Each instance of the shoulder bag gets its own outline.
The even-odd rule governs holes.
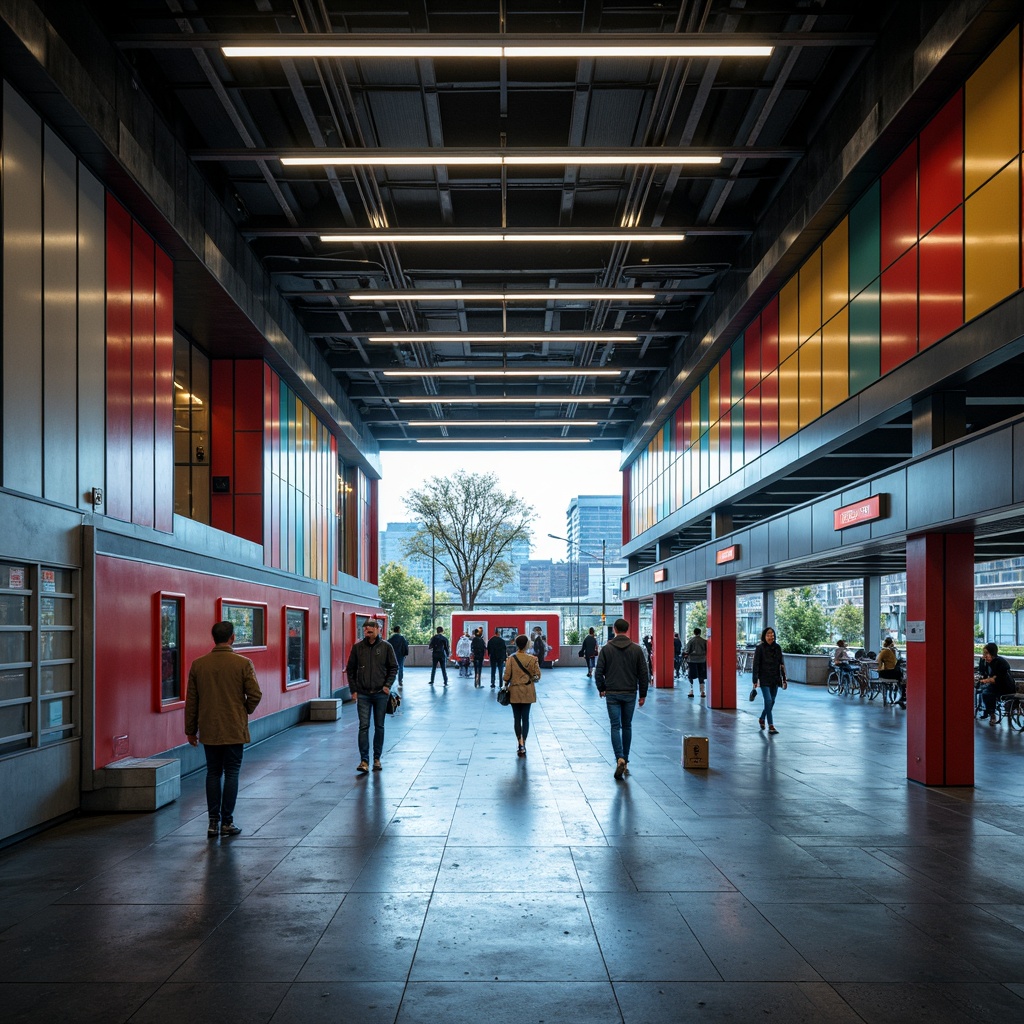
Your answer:
[[[393,691],[388,694],[388,701],[385,710],[386,714],[393,715],[401,705],[401,697],[395,692]]]

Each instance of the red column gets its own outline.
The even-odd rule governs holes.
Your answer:
[[[973,641],[974,537],[970,534],[928,534],[907,540],[907,609],[908,631],[913,623],[924,623],[924,640],[908,642],[907,776],[911,780],[933,786],[965,786],[974,784],[974,730],[972,677]]]
[[[632,640],[637,643],[641,643],[640,630],[640,602],[636,600],[627,600],[623,602],[623,609],[622,616],[630,625],[629,635]]]
[[[709,688],[708,705],[713,708],[736,709],[736,579],[709,580],[707,588],[708,630],[708,662]]]
[[[660,688],[670,688],[674,686],[674,649],[673,642],[675,615],[675,601],[673,593],[655,593],[653,605],[652,660],[656,685]]]

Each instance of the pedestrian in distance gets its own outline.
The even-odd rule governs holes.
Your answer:
[[[620,617],[613,624],[614,637],[601,648],[595,668],[595,683],[601,698],[605,699],[609,719],[612,748],[616,761],[614,779],[620,780],[629,773],[628,766],[631,743],[632,721],[636,706],[644,706],[650,682],[646,656],[642,648],[628,638],[630,623]]]
[[[600,647],[594,628],[592,626],[583,640],[581,652],[586,661],[587,667],[587,677],[592,678]]]
[[[482,676],[483,664],[487,649],[487,642],[484,640],[482,627],[477,627],[474,631],[471,641],[471,648],[474,672],[474,688],[478,688],[482,687]]]
[[[374,721],[373,750],[373,771],[380,771],[384,739],[384,726],[389,694],[398,672],[397,660],[392,646],[380,636],[380,623],[375,619],[367,619],[363,627],[364,638],[352,646],[346,668],[350,688],[356,696],[359,723],[358,740],[360,759],[357,772],[364,774],[369,771],[369,729],[371,714]]]
[[[409,652],[409,647],[408,642],[402,633],[399,625],[395,625],[391,636],[388,641],[394,651],[398,667],[397,682],[398,686],[403,686],[404,672],[404,662]]]
[[[495,688],[495,679],[502,679],[507,655],[507,648],[504,638],[500,635],[498,627],[494,628],[494,633],[487,643],[487,654],[490,662],[491,674],[490,688]]]
[[[695,679],[699,681],[700,698],[706,698],[707,657],[707,641],[701,634],[701,629],[697,627],[688,641],[683,653],[687,662],[689,681],[689,690],[688,697],[694,697],[693,684]]]
[[[458,640],[456,646],[456,655],[459,665],[459,677],[468,677],[472,654],[472,639],[468,631],[464,631],[463,635]]]
[[[673,647],[674,675],[676,679],[680,678],[683,657],[682,653],[683,649],[681,640],[678,631],[675,631],[673,638]]]
[[[773,627],[767,627],[761,632],[760,642],[755,649],[752,668],[752,684],[754,689],[760,688],[764,706],[762,714],[759,718],[759,726],[762,731],[767,727],[770,734],[778,734],[773,722],[773,709],[779,687],[786,690],[787,684],[783,652],[776,640],[776,635]]]
[[[533,653],[537,660],[538,666],[542,666],[547,649],[546,635],[537,631],[533,643]]]
[[[541,677],[540,665],[534,654],[527,653],[528,639],[525,635],[518,635],[515,642],[516,650],[506,661],[503,678],[508,687],[515,731],[518,743],[517,756],[526,757],[526,742],[529,732],[529,717],[531,705],[536,702],[536,683]]]
[[[437,668],[440,667],[444,686],[448,686],[448,680],[446,668],[446,664],[450,651],[450,645],[448,639],[444,634],[443,627],[438,626],[434,635],[430,640],[428,646],[431,653],[431,672],[429,684],[433,687]]]
[[[244,744],[250,742],[248,718],[261,702],[262,695],[251,660],[233,653],[234,627],[230,621],[221,621],[212,626],[213,650],[193,662],[190,668],[185,703],[185,731],[189,744],[194,747],[202,741],[207,767],[206,788],[209,822],[207,838],[240,835],[241,829],[233,822]]]

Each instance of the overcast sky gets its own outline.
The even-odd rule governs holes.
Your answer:
[[[567,544],[549,539],[548,532],[566,537],[566,513],[571,499],[581,494],[602,495],[621,495],[618,451],[587,452],[487,451],[474,450],[443,452],[381,452],[383,476],[379,486],[379,524],[382,531],[389,522],[406,522],[411,518],[401,499],[404,493],[420,487],[429,479],[462,469],[469,472],[497,472],[502,491],[519,493],[538,513],[533,527],[532,558],[566,559]]]

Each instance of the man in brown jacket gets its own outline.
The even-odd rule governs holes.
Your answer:
[[[211,652],[195,660],[190,668],[185,707],[185,730],[190,746],[202,741],[207,764],[206,789],[209,817],[208,838],[236,836],[242,831],[232,822],[238,789],[238,778],[243,755],[243,745],[250,741],[248,718],[261,701],[262,695],[251,660],[233,653],[234,628],[231,622],[221,620],[211,628],[215,646]]]

